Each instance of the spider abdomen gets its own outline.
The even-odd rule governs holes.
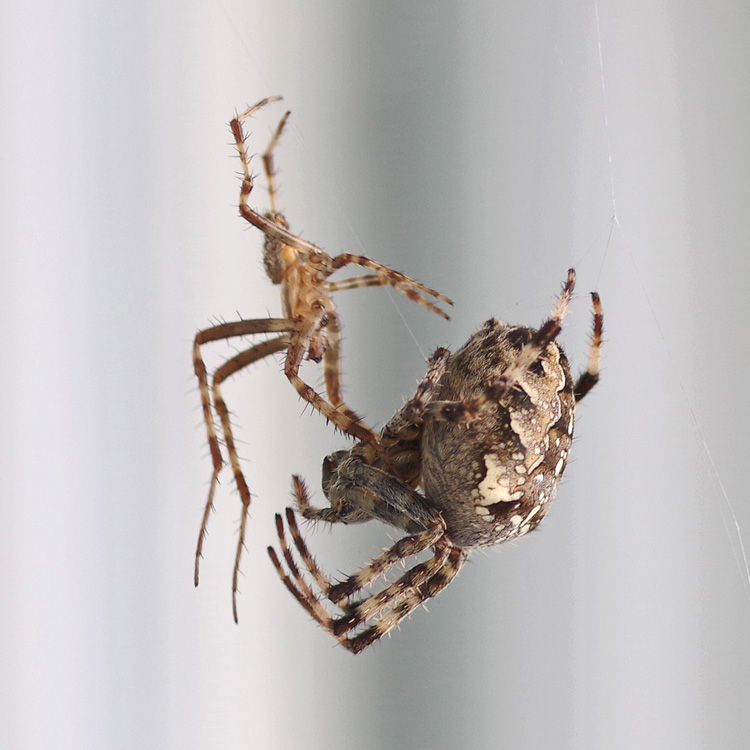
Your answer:
[[[552,341],[529,369],[518,377],[516,385],[487,406],[481,418],[467,425],[449,420],[427,420],[423,437],[423,478],[426,502],[440,511],[446,523],[446,533],[454,544],[464,547],[490,546],[527,533],[541,521],[554,497],[568,457],[573,433],[574,396],[568,361],[558,344]],[[535,333],[533,329],[505,325],[496,320],[490,320],[452,357],[440,382],[437,398],[444,401],[471,401],[479,397],[506,372]]]

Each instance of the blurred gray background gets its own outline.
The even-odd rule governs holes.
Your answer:
[[[750,547],[747,368],[750,86],[747,3],[437,2],[86,2],[4,4],[0,35],[2,399],[1,651],[2,747],[53,748],[745,748],[750,731],[750,588],[741,544]],[[273,536],[273,515],[288,503],[291,472],[306,475],[320,504],[320,460],[348,443],[302,405],[271,360],[238,377],[226,388],[254,496],[237,627],[231,620],[230,579],[240,505],[227,472],[217,498],[199,589],[192,588],[192,557],[210,469],[191,364],[191,337],[214,320],[279,315],[278,293],[262,275],[260,235],[237,218],[237,167],[226,123],[236,109],[271,94],[283,94],[294,122],[277,152],[282,205],[294,230],[330,251],[368,254],[450,295],[457,304],[449,324],[383,288],[341,293],[347,401],[379,426],[409,395],[435,345],[458,347],[490,315],[535,326],[545,317],[570,265],[580,283],[562,340],[576,368],[584,367],[590,324],[589,290],[600,291],[607,316],[603,382],[579,410],[575,450],[556,503],[541,529],[518,543],[475,554],[455,583],[388,638],[356,658],[333,644],[282,588],[264,553]],[[310,533],[310,546],[330,570],[351,570],[389,542],[390,530],[376,526]],[[252,121],[250,149],[261,152],[284,106],[276,104]],[[234,350],[219,344],[208,355],[214,365]]]

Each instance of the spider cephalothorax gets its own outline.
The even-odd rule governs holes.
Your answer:
[[[224,463],[214,419],[218,417],[228,457],[243,507],[233,575],[232,597],[234,617],[237,621],[236,595],[239,568],[251,495],[239,461],[227,407],[221,392],[221,384],[232,375],[271,354],[285,351],[284,374],[299,394],[338,429],[370,445],[387,462],[376,436],[343,401],[340,366],[341,326],[332,296],[333,292],[371,286],[391,286],[409,298],[446,318],[447,314],[427,299],[432,297],[451,304],[447,297],[384,265],[365,257],[346,253],[331,257],[314,244],[292,233],[285,218],[278,208],[273,159],[273,152],[287,121],[289,111],[283,116],[262,158],[269,194],[270,209],[263,214],[250,207],[248,200],[254,186],[242,123],[265,105],[281,98],[271,96],[233,118],[230,125],[241,166],[240,215],[265,234],[264,265],[271,282],[280,286],[283,318],[242,320],[220,324],[199,332],[195,337],[193,351],[194,369],[198,379],[202,406],[213,470],[196,552],[194,578],[197,586],[203,544],[219,475]],[[215,370],[211,385],[200,347],[209,342],[259,334],[276,334],[268,339],[240,351]],[[299,372],[304,358],[322,363],[325,385],[325,398],[301,379]],[[364,267],[373,273],[337,281],[328,281],[332,274],[350,264]]]
[[[319,569],[300,533],[293,509],[287,509],[286,518],[293,544],[312,582],[300,569],[287,539],[282,516],[277,516],[277,532],[287,571],[273,548],[268,551],[284,583],[305,609],[345,647],[356,653],[370,645],[423,602],[437,594],[454,578],[472,549],[497,544],[533,531],[548,511],[568,459],[573,434],[575,406],[598,381],[603,318],[598,295],[592,294],[595,318],[588,368],[574,383],[564,351],[555,341],[574,287],[575,275],[572,269],[550,318],[537,330],[488,321],[456,354],[438,349],[414,397],[386,424],[378,440],[389,458],[387,462],[365,442],[329,456],[324,463],[324,488],[330,508],[312,508],[303,482],[295,477],[294,487],[298,511],[307,519],[347,523],[378,519],[407,533],[396,544],[349,577],[336,583]],[[415,560],[403,575],[391,581],[386,577],[394,564],[429,550],[434,554],[428,560]],[[341,614],[332,615],[321,600],[325,599],[340,608]],[[378,591],[370,588],[382,575],[387,578]]]

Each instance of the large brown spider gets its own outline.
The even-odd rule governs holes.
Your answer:
[[[230,125],[241,166],[240,215],[265,234],[264,263],[271,282],[280,286],[283,317],[223,323],[201,331],[195,337],[193,349],[194,368],[199,384],[203,415],[213,467],[208,495],[196,550],[194,580],[198,586],[200,560],[219,475],[224,463],[214,422],[214,413],[218,416],[226,449],[242,504],[242,513],[232,581],[232,601],[234,618],[237,622],[237,601],[238,577],[251,495],[239,461],[227,407],[221,394],[221,385],[227,378],[257,361],[275,353],[285,351],[284,373],[299,395],[342,431],[372,446],[387,460],[377,442],[377,437],[342,400],[340,361],[341,326],[331,293],[361,287],[388,285],[447,319],[448,315],[426,298],[430,296],[452,305],[450,299],[410,278],[367,257],[345,253],[332,257],[312,243],[290,232],[288,223],[278,208],[273,153],[290,113],[284,114],[262,158],[268,187],[270,210],[261,214],[247,204],[253,183],[243,124],[252,114],[281,97],[270,97],[259,102],[231,120]],[[249,347],[227,360],[214,372],[211,387],[200,347],[206,343],[238,337],[268,333],[280,335]],[[304,358],[323,363],[326,399],[301,379],[299,372]],[[359,265],[375,273],[333,282],[327,280],[334,272],[349,265]]]
[[[593,333],[587,369],[574,384],[566,356],[556,341],[574,287],[575,275],[572,268],[553,312],[538,330],[488,321],[457,353],[437,349],[414,397],[386,424],[379,439],[399,477],[366,442],[327,457],[323,466],[323,488],[331,507],[312,508],[303,480],[293,478],[297,509],[306,520],[354,523],[377,519],[402,530],[406,535],[356,573],[336,583],[319,568],[300,533],[294,511],[287,507],[286,520],[294,547],[289,545],[282,516],[276,515],[277,534],[286,569],[272,546],[267,550],[284,584],[309,614],[351,652],[358,653],[386,633],[423,602],[439,593],[456,575],[473,548],[492,546],[521,536],[536,528],[548,511],[567,462],[573,434],[575,406],[598,382],[603,318],[599,295],[592,293],[594,313]],[[434,554],[428,560],[414,562],[403,575],[375,592],[370,588],[378,578],[387,574],[394,564],[429,550]],[[323,599],[339,607],[342,613],[331,615]],[[295,548],[307,573],[302,573],[294,555]],[[425,493],[416,491],[421,482]]]

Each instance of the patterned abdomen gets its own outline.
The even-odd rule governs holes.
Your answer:
[[[428,503],[440,510],[447,525],[447,535],[454,544],[466,547],[489,546],[526,534],[541,521],[554,497],[568,457],[573,431],[574,394],[568,362],[561,348],[554,341],[499,399],[489,403],[481,417],[468,425],[450,421],[428,420],[424,428],[422,448],[425,498]],[[534,329],[505,325],[494,319],[489,321],[451,358],[436,395],[440,401],[470,401],[486,394],[486,387],[498,382],[517,359],[522,347],[531,341]]]

